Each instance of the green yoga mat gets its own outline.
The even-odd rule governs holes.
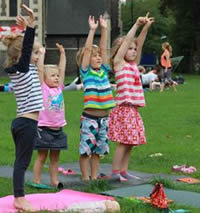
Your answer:
[[[195,207],[200,207],[200,193],[186,191],[167,189],[169,188],[164,188],[164,190],[166,194],[168,199],[171,199],[175,201],[176,203],[181,204],[187,205]],[[143,184],[145,185],[141,185],[126,187],[121,188],[103,192],[102,194],[111,196],[126,197],[134,196],[149,197],[150,193],[151,193],[154,186],[150,184]]]
[[[26,185],[30,186],[34,188],[43,189],[54,189],[56,188],[49,185],[43,184],[38,184],[31,182],[26,182]]]

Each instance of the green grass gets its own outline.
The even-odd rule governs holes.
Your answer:
[[[158,91],[150,92],[145,92],[147,106],[140,109],[141,114],[143,118],[146,131],[147,145],[136,147],[132,152],[129,169],[132,170],[153,173],[162,173],[171,174],[171,166],[178,164],[178,165],[185,164],[197,167],[197,172],[189,176],[193,177],[200,178],[200,163],[199,159],[200,147],[200,136],[199,132],[200,122],[200,115],[199,111],[200,101],[200,76],[187,76],[185,78],[185,85],[179,85],[177,93],[175,93],[170,89],[162,93]],[[80,116],[82,112],[83,102],[82,91],[65,91],[64,95],[66,111],[66,117],[68,124],[64,129],[68,136],[68,140],[69,150],[61,152],[60,163],[64,163],[78,161],[79,135]],[[10,132],[10,125],[12,120],[16,115],[16,105],[13,93],[0,93],[0,142],[1,146],[0,153],[0,165],[12,165],[14,160],[14,146]],[[145,205],[139,210],[138,204],[128,201],[120,200],[120,204],[122,205],[123,213],[128,212],[156,212]],[[0,178],[0,186],[1,184],[0,196],[4,196],[12,193],[11,180]],[[178,183],[174,185],[171,183],[166,183],[167,187],[174,187],[177,189],[182,189],[200,192],[199,187]],[[110,142],[110,154],[100,161],[103,163],[111,163],[116,144]],[[105,185],[94,184],[86,190],[97,192],[105,189]],[[149,155],[160,152],[163,156],[151,158]],[[7,77],[0,79],[0,83],[9,82]],[[35,151],[31,163],[30,168],[31,170],[36,156]],[[36,193],[33,189],[28,189],[30,193]],[[70,82],[74,78],[70,78],[66,81]],[[191,212],[200,212],[194,210]]]
[[[198,184],[188,184],[181,182],[176,181],[178,182],[176,182],[168,180],[170,179],[158,178],[154,178],[151,183],[153,184],[158,183],[158,182],[163,184],[163,186],[170,189],[179,190],[188,191],[200,193],[200,185]]]
[[[116,200],[119,202],[121,210],[120,212],[123,213],[156,213],[161,212],[156,209],[151,207],[150,204],[145,204],[137,200],[131,200],[127,198],[121,198],[117,197]],[[109,184],[105,181],[93,181],[87,186],[83,188],[82,187],[82,191],[88,192],[99,193],[106,190],[110,190],[110,188]],[[12,194],[12,180],[7,178],[0,178],[0,183],[1,187],[0,196],[6,196]],[[193,213],[199,213],[200,209],[186,206],[183,205],[171,204],[169,209],[185,209],[189,210]],[[43,193],[47,192],[47,190],[40,189],[36,189],[28,186],[26,186],[25,191],[26,189],[26,194],[39,193]],[[55,192],[55,190],[48,190],[49,193],[54,192]],[[44,213],[48,211],[40,211],[40,213]]]

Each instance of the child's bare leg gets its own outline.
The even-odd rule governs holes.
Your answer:
[[[120,171],[128,171],[128,166],[131,153],[132,147],[131,145],[124,145],[125,147],[125,152],[123,157],[122,160]]]
[[[95,154],[92,154],[90,161],[91,171],[91,179],[93,180],[97,179],[99,168],[99,155]]]
[[[149,90],[152,91],[154,87],[154,82],[150,82],[149,86]]]
[[[163,83],[161,83],[160,88],[160,92],[163,92],[165,87],[165,84]]]
[[[47,157],[48,153],[48,150],[39,150],[38,152],[38,156],[35,162],[33,170],[34,176],[34,183],[35,183],[39,184],[40,182],[41,173],[43,168],[43,166]]]
[[[82,176],[82,180],[89,180],[88,170],[90,157],[87,155],[80,155],[79,161],[80,165],[80,168]]]
[[[174,83],[173,82],[172,87],[175,92],[177,92],[176,85],[176,83]]]
[[[26,200],[25,197],[15,197],[14,202],[14,206],[15,208],[24,212],[24,211],[27,212],[36,212],[36,210],[29,201]]]
[[[57,178],[58,174],[58,164],[60,152],[60,150],[51,150],[50,153],[50,164],[49,168],[51,183],[51,185],[56,187],[57,186],[59,182]]]
[[[131,153],[133,146],[129,145],[126,145],[126,151],[124,156],[122,160],[122,166],[120,170],[120,174],[123,178],[128,179],[141,179],[138,177],[133,175],[128,172],[128,167],[131,154]]]
[[[115,151],[113,160],[112,165],[112,171],[119,171],[119,173],[122,166],[122,160],[124,156],[126,151],[125,146],[126,145],[119,143],[121,144],[118,144]]]
[[[126,146],[123,144],[118,144],[118,146],[116,148],[112,164],[112,170],[111,177],[114,179],[120,179],[120,181],[127,181],[127,179],[122,177],[120,174],[120,170],[122,166],[124,156],[126,152]]]

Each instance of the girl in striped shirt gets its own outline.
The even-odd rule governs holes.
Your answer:
[[[91,179],[93,180],[97,178],[98,171],[99,165],[99,156],[102,155],[108,154],[109,150],[107,134],[108,122],[108,111],[115,106],[112,93],[110,84],[108,78],[108,73],[110,69],[108,65],[107,52],[107,22],[101,15],[99,20],[101,27],[101,33],[100,46],[93,45],[93,41],[96,30],[98,26],[98,20],[96,23],[93,16],[89,16],[89,20],[88,20],[90,29],[84,48],[77,53],[77,62],[80,67],[80,73],[82,78],[84,90],[84,111],[81,117],[81,127],[80,146],[79,150],[80,154],[80,167],[82,175],[82,180],[89,180],[88,168],[90,164],[91,174]]]
[[[29,16],[27,20],[22,16],[17,16],[17,24],[26,28],[25,35],[9,35],[4,38],[3,42],[7,47],[7,65],[5,69],[9,76],[13,85],[13,89],[16,97],[17,107],[17,117],[12,121],[11,130],[15,146],[15,159],[13,175],[14,197],[14,207],[20,211],[33,212],[36,210],[35,209],[30,202],[25,199],[24,186],[25,172],[29,165],[31,160],[35,140],[37,133],[37,122],[39,111],[43,109],[43,101],[39,77],[36,65],[39,57],[39,50],[40,46],[38,42],[34,42],[35,33],[34,22],[34,15],[32,10],[23,4],[22,7]]]
[[[108,137],[111,140],[118,143],[114,156],[112,166],[112,172],[111,177],[114,179],[120,179],[120,181],[127,181],[127,179],[131,179],[135,177],[128,173],[128,166],[129,160],[133,146],[137,146],[146,143],[145,133],[142,119],[137,108],[145,106],[145,102],[143,90],[140,78],[140,74],[137,66],[140,61],[141,52],[144,41],[149,27],[150,27],[154,20],[153,18],[149,18],[147,13],[146,17],[139,17],[126,36],[119,38],[115,41],[112,49],[111,58],[111,62],[115,75],[117,85],[117,89],[116,102],[117,106],[113,109],[111,111],[109,120]],[[141,25],[145,25],[137,39],[134,39],[136,32]]]

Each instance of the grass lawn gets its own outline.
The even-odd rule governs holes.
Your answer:
[[[147,144],[133,149],[129,169],[132,170],[153,173],[164,173],[171,174],[171,166],[185,164],[189,166],[196,166],[197,172],[189,176],[200,178],[200,163],[199,159],[200,147],[200,115],[199,111],[200,101],[200,76],[191,76],[187,75],[185,78],[185,84],[177,86],[177,94],[170,89],[162,93],[158,91],[150,92],[145,92],[147,106],[140,109],[141,114],[143,118],[146,131]],[[60,163],[64,163],[78,161],[79,133],[80,116],[82,112],[83,100],[82,95],[82,91],[65,91],[64,95],[66,111],[66,116],[68,124],[64,129],[68,136],[68,143],[69,147],[68,151],[62,151],[60,159]],[[0,93],[0,143],[1,147],[0,152],[0,165],[12,165],[14,160],[14,147],[10,132],[10,125],[12,120],[16,114],[16,105],[13,93]],[[144,210],[137,211],[138,204],[125,200],[120,200],[123,207],[123,213],[128,212],[155,212],[144,206]],[[1,184],[0,196],[11,194],[12,190],[10,180],[0,178],[0,186]],[[115,149],[115,145],[111,141],[110,146],[111,153],[100,161],[108,164],[112,162],[113,153]],[[164,154],[159,157],[150,157],[150,155],[158,152]],[[36,153],[34,153],[30,167],[31,170],[36,157]],[[1,78],[0,83],[8,82],[8,78]],[[132,211],[127,207],[127,203],[131,206]],[[190,191],[190,186],[186,188]],[[198,211],[191,212],[200,212],[200,208]],[[30,192],[34,192],[31,188]],[[7,187],[3,185],[6,183]],[[200,193],[200,186],[198,190]]]

